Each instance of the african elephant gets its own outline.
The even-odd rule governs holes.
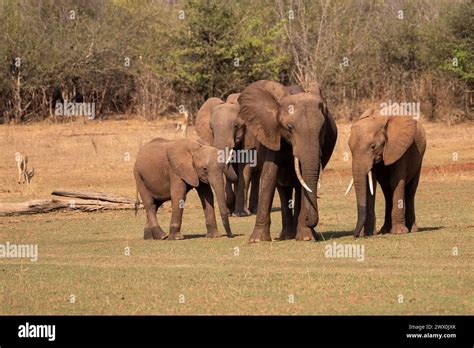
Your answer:
[[[137,156],[134,168],[134,173],[137,189],[137,202],[139,192],[146,211],[147,221],[144,230],[144,239],[163,239],[165,235],[158,223],[156,217],[157,210],[165,201],[172,200],[172,213],[168,240],[183,239],[181,232],[182,215],[187,192],[196,187],[204,211],[208,237],[217,237],[218,233],[214,209],[214,198],[212,188],[215,191],[223,224],[228,237],[232,237],[228,214],[225,202],[223,174],[231,181],[237,181],[236,173],[231,166],[227,166],[218,159],[217,149],[191,140],[184,140],[172,141],[160,138],[156,138],[141,148]]]
[[[327,107],[318,84],[314,83],[306,90],[298,86],[286,87],[276,82],[262,80],[251,84],[242,93],[239,98],[240,110],[239,116],[244,120],[246,128],[255,135],[263,151],[261,155],[263,162],[260,181],[259,198],[256,221],[250,242],[271,241],[270,230],[270,214],[275,188],[279,191],[281,202],[283,228],[280,234],[280,239],[311,240],[315,233],[313,228],[318,224],[317,185],[322,168],[326,166],[333,152],[337,137],[337,127]],[[289,203],[292,198],[293,189],[295,189],[295,200],[293,208]]]
[[[353,178],[346,192],[347,195],[353,185],[355,186],[357,205],[357,221],[354,233],[354,237],[373,235],[375,228],[375,214],[374,210],[376,181],[380,184],[385,197],[385,221],[379,233],[404,233],[417,230],[414,200],[420,176],[422,161],[426,146],[426,138],[424,130],[420,123],[411,117],[403,116],[381,116],[379,111],[374,108],[369,108],[352,126],[348,143],[352,154],[352,168]]]
[[[256,151],[257,143],[254,136],[250,133],[245,131],[244,123],[238,116],[240,109],[238,102],[239,93],[235,93],[228,96],[225,102],[218,98],[209,98],[202,106],[199,110],[196,117],[196,131],[200,138],[219,149],[228,152],[230,161],[232,155],[229,150],[233,149],[237,153],[242,150],[249,151]],[[258,199],[259,167],[254,163],[236,163],[231,160],[238,177],[238,181],[233,189],[231,183],[226,180],[226,197],[228,210],[238,216],[247,216],[256,211]],[[250,204],[249,201],[249,189],[252,182],[252,188],[250,194]]]

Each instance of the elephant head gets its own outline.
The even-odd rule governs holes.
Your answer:
[[[215,147],[204,145],[198,142],[190,140],[185,140],[174,143],[176,144],[167,150],[167,157],[172,171],[185,182],[194,187],[198,187],[201,181],[210,185],[214,191],[216,196],[223,224],[228,235],[231,235],[228,214],[225,197],[223,174],[232,182],[237,182],[237,176],[232,166],[224,164],[224,161],[219,160],[218,151]]]
[[[240,93],[230,94],[225,103],[220,98],[211,98],[206,101],[199,110],[196,117],[196,130],[198,134],[203,140],[221,150],[228,149],[232,149],[242,141],[244,130],[244,123],[238,116],[240,107],[237,101]]]
[[[291,144],[294,158],[295,172],[301,184],[305,189],[304,199],[306,212],[306,225],[311,228],[318,224],[317,185],[321,168],[325,167],[333,151],[337,137],[337,129],[334,121],[327,109],[319,87],[306,91],[299,86],[286,87],[276,82],[261,80],[250,85],[244,90],[239,98],[240,109],[240,116],[245,122],[246,128],[252,132],[260,143],[270,150],[278,151],[282,140]]]
[[[415,140],[417,126],[414,118],[402,116],[381,116],[379,112],[374,108],[368,108],[352,126],[348,143],[352,154],[352,168],[353,178],[346,192],[346,195],[350,190],[353,183],[355,187],[357,203],[357,211],[358,217],[354,233],[355,237],[360,235],[366,221],[368,203],[375,199],[374,194],[375,173],[373,170],[374,165],[383,161],[384,165],[388,166],[399,160]]]

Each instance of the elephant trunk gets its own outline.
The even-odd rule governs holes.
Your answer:
[[[220,150],[229,151],[235,148],[235,143],[233,137],[230,137],[228,140],[227,137],[229,136],[224,137],[214,138],[213,146]]]
[[[225,230],[228,237],[233,237],[233,235],[230,226],[228,211],[226,202],[226,198],[224,188],[224,180],[222,174],[217,177],[218,178],[214,177],[210,182],[211,186],[215,192],[223,225]]]
[[[354,187],[355,187],[357,206],[357,221],[356,226],[354,232],[354,236],[358,237],[361,233],[366,221],[367,213],[368,175],[368,171],[364,168],[353,168]]]
[[[307,151],[301,160],[302,177],[303,181],[302,183],[304,194],[304,203],[306,211],[306,226],[312,228],[316,227],[319,220],[317,200],[317,186],[320,174],[320,149],[318,148]],[[294,165],[297,166],[296,160]]]

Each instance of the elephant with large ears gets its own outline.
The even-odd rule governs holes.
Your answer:
[[[184,204],[187,192],[196,187],[204,211],[208,237],[217,237],[218,233],[214,207],[214,197],[212,188],[215,192],[223,224],[228,237],[232,237],[228,214],[225,202],[224,185],[224,175],[231,181],[237,181],[236,173],[231,166],[227,166],[219,160],[217,149],[191,140],[185,140],[173,141],[160,138],[156,138],[141,148],[138,154],[134,169],[137,191],[140,195],[146,211],[147,220],[144,230],[144,239],[163,239],[165,234],[159,225],[156,216],[157,210],[165,202],[171,199],[172,213],[168,240],[183,239],[181,228]]]
[[[239,93],[235,93],[228,96],[225,102],[219,98],[210,98],[202,105],[197,114],[196,119],[196,131],[201,139],[219,149],[225,151],[231,156],[230,150],[238,151],[243,150],[249,151],[256,150],[257,143],[254,136],[249,132],[246,133],[244,123],[238,116],[240,109],[238,102]],[[258,199],[259,167],[253,166],[249,163],[232,163],[238,175],[238,181],[234,186],[228,181],[226,181],[226,199],[229,212],[237,216],[247,216],[256,210]],[[249,197],[250,185],[252,182],[252,188],[250,194],[250,204]]]
[[[411,117],[405,116],[382,116],[376,107],[367,109],[352,126],[348,144],[352,154],[352,168],[353,178],[346,192],[349,192],[353,183],[355,187],[357,203],[357,221],[354,233],[354,237],[368,236],[374,234],[375,228],[375,214],[374,210],[376,187],[376,182],[380,183],[385,199],[385,221],[379,233],[385,233],[389,232],[399,234],[417,230],[415,214],[415,195],[419,181],[423,156],[426,148],[426,138],[424,130],[420,123]]]
[[[244,120],[247,130],[253,133],[264,150],[259,192],[259,201],[255,226],[249,242],[271,241],[270,230],[270,214],[275,188],[278,189],[281,201],[283,227],[279,239],[311,240],[314,235],[314,227],[318,224],[319,216],[317,200],[318,182],[321,171],[327,164],[333,152],[337,137],[337,127],[327,107],[318,84],[314,82],[305,90],[300,87],[286,87],[276,82],[263,80],[250,84],[239,97],[240,111],[239,116]],[[295,191],[294,212],[289,207],[293,187]]]

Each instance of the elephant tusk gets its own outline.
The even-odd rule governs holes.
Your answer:
[[[368,175],[369,187],[371,195],[374,195],[374,190],[372,178],[372,172],[371,169],[368,173]]]
[[[231,149],[229,153],[229,155],[225,163],[226,166],[230,161],[231,161],[234,150],[235,149]]]
[[[345,194],[346,195],[349,193],[352,188],[354,181],[354,180],[352,177],[348,187],[347,188]]]
[[[311,193],[313,191],[306,185],[305,181],[304,181],[300,171],[300,167],[298,158],[295,155],[294,160],[295,171],[297,176],[297,177],[300,183],[307,191]]]
[[[320,189],[322,181],[322,175],[323,171],[322,164],[320,164],[320,169],[318,178],[318,182],[317,186],[318,190]]]

